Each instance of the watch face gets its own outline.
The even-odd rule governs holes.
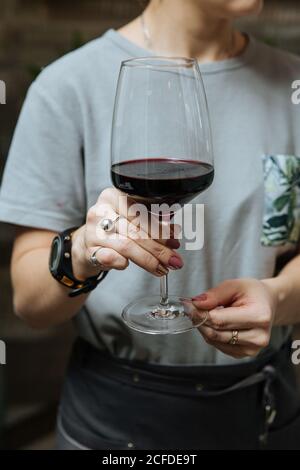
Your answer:
[[[50,260],[50,269],[52,272],[57,270],[59,264],[61,249],[61,242],[58,236],[53,241],[52,246]]]

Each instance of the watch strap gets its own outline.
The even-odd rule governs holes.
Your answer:
[[[98,284],[104,280],[108,273],[108,271],[102,271],[97,278],[90,278],[85,281],[82,285],[75,288],[67,295],[72,298],[82,294],[87,293],[95,289],[98,285]]]
[[[108,272],[104,271],[99,272],[96,276],[91,277],[83,281],[76,279],[73,272],[72,259],[72,235],[77,228],[70,228],[58,234],[55,238],[59,237],[61,249],[59,255],[59,268],[54,272],[50,269],[52,276],[59,282],[66,287],[67,287],[73,290],[68,294],[71,297],[75,297],[84,293],[87,293],[95,289],[102,280],[107,276]]]

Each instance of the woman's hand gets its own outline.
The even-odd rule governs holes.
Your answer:
[[[128,209],[135,202],[114,188],[107,188],[100,195],[96,204],[88,210],[86,224],[73,234],[72,257],[74,275],[79,279],[84,279],[96,275],[101,270],[122,270],[126,269],[130,261],[156,276],[160,277],[168,273],[168,269],[180,269],[183,265],[182,257],[173,250],[179,248],[180,244],[174,237],[174,227],[170,228],[171,237],[166,239],[153,240],[144,229],[134,224],[135,217],[128,217]],[[123,216],[117,221],[114,232],[106,232],[98,225],[103,218],[108,218],[114,221],[119,215]],[[96,255],[98,262],[101,263],[101,268],[92,266],[90,261],[91,255],[101,248]]]
[[[226,281],[214,288],[199,296],[192,299],[194,306],[198,309],[199,315],[203,316],[203,310],[208,310],[209,314],[208,318],[204,325],[198,328],[200,332],[208,344],[212,345],[224,353],[235,358],[251,357],[255,356],[264,348],[269,344],[271,329],[273,324],[277,301],[276,295],[269,285],[267,281],[260,281],[253,279],[235,279]],[[234,345],[230,344],[234,331],[238,331],[238,342]]]

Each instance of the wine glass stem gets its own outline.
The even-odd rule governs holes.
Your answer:
[[[161,277],[160,282],[160,297],[161,297],[160,301],[161,305],[165,306],[168,305],[169,300],[168,299],[168,275],[164,275],[166,276]]]

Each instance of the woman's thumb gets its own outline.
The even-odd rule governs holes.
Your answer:
[[[211,289],[199,295],[192,298],[193,302],[197,308],[206,309],[212,310],[220,306],[224,306],[232,302],[233,298],[237,291],[236,287],[237,287],[234,281],[226,281]]]

